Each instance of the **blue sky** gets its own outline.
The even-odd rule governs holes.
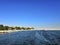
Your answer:
[[[56,29],[60,29],[60,0],[0,0],[0,24],[8,25],[13,26],[31,26],[39,28],[47,28],[52,29],[52,28]]]

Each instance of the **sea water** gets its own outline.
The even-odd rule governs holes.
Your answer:
[[[20,31],[9,33],[4,34],[0,34],[0,45],[60,45],[60,30],[46,30],[48,31],[42,30],[33,30],[31,31]]]

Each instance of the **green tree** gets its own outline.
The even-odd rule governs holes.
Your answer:
[[[27,27],[27,30],[31,30],[31,28],[29,27]]]
[[[21,27],[22,30],[26,30],[26,28],[25,27]]]
[[[33,27],[29,28],[31,27],[27,27],[27,30],[35,29]]]
[[[8,30],[9,28],[9,26],[4,26],[4,30]]]
[[[21,28],[16,26],[15,29],[17,30],[21,30]]]
[[[0,30],[4,30],[4,26],[2,25],[0,25]]]
[[[18,26],[14,27],[4,26],[1,24],[0,26],[0,30],[16,30],[14,29],[19,30],[28,30],[35,29],[32,27],[26,27],[28,28],[24,27],[16,27]]]
[[[16,28],[12,27],[9,27],[10,30],[14,30]]]

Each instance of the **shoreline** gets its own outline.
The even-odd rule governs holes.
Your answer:
[[[34,30],[0,30],[0,34],[10,33],[20,31],[36,31]],[[48,30],[43,30],[46,31],[50,31]],[[52,31],[54,30],[49,30]],[[55,29],[54,31],[56,31]]]
[[[0,30],[0,34],[9,33],[20,31],[34,31],[32,30]]]

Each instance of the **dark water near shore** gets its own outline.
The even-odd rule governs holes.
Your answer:
[[[51,30],[47,31],[41,30],[36,30],[34,31],[22,31],[10,33],[0,35],[0,45],[60,45],[60,31],[58,30],[49,31]]]

